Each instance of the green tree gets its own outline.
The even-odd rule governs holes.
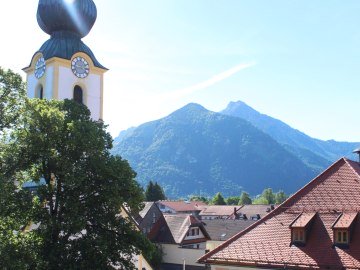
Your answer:
[[[0,67],[0,131],[5,128],[9,128],[15,124],[18,117],[22,112],[21,108],[24,104],[25,92],[25,86],[20,75],[15,73],[10,70],[5,70]]]
[[[281,190],[275,194],[275,202],[276,204],[280,204],[284,202],[288,197],[288,195],[286,195],[284,191]]]
[[[264,190],[261,195],[256,198],[253,203],[256,204],[274,204],[275,202],[275,195],[272,190],[271,188],[268,188]]]
[[[268,203],[267,199],[260,195],[258,196],[253,200],[253,203],[254,205],[265,204],[263,205],[267,204],[268,204]]]
[[[189,199],[190,201],[194,201],[203,202],[207,204],[209,203],[209,199],[203,196],[197,195],[191,195]]]
[[[235,196],[231,196],[233,197],[228,197],[226,200],[226,204],[229,205],[238,205],[240,198],[241,197]]]
[[[6,141],[6,146],[1,148],[0,156],[1,172],[0,243],[1,269],[14,269],[17,263],[20,269],[134,269],[131,257],[143,249],[148,258],[157,253],[152,244],[133,228],[131,220],[120,215],[120,208],[125,205],[133,211],[138,211],[143,200],[142,190],[135,180],[136,174],[122,157],[109,155],[112,144],[111,136],[106,132],[106,126],[101,122],[91,121],[89,110],[84,106],[68,100],[62,102],[33,99],[26,102],[26,109],[22,112],[18,127],[13,127],[11,135]],[[41,178],[45,180],[45,184],[39,187],[36,196],[32,196],[29,191],[23,190],[23,184],[31,178],[38,182]],[[20,227],[29,224],[36,225],[26,234]]]
[[[248,205],[252,204],[252,199],[251,199],[249,194],[246,192],[242,192],[240,198],[239,202],[237,203],[240,205]]]
[[[219,192],[213,197],[212,202],[212,204],[215,205],[226,205],[225,199],[224,198],[220,192]]]
[[[161,186],[156,182],[155,181],[155,185],[152,181],[150,181],[146,188],[145,195],[145,200],[147,201],[151,201],[153,202],[161,200],[165,200],[166,198],[165,194]]]

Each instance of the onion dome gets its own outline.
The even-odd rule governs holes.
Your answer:
[[[55,57],[71,60],[74,54],[78,52],[83,52],[89,56],[95,66],[103,69],[107,69],[99,63],[91,50],[81,39],[88,34],[96,21],[97,13],[96,6],[92,0],[39,0],[37,15],[37,20],[39,25],[42,30],[51,36],[50,39],[45,42],[38,51],[42,53],[45,60]]]
[[[43,31],[52,36],[56,32],[62,31],[71,32],[78,35],[81,38],[85,37],[90,31],[96,21],[97,13],[96,6],[92,0],[39,0],[37,15],[37,20],[40,27]]]

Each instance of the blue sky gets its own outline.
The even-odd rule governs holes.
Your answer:
[[[98,8],[98,19],[92,31],[83,41],[92,49],[99,61],[111,70],[105,76],[105,119],[112,134],[117,135],[120,130],[162,117],[190,102],[196,102],[211,110],[220,111],[231,101],[242,100],[259,111],[277,118],[316,138],[355,141],[360,141],[359,113],[360,91],[360,1],[269,0],[195,0],[101,0],[95,1]],[[35,16],[38,0],[25,0],[19,5],[18,1],[0,1],[0,24],[9,26],[1,29],[2,38],[0,54],[1,66],[11,68],[18,72],[28,64],[33,54],[48,38],[37,25]]]

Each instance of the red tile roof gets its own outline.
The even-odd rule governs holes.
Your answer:
[[[332,226],[341,213],[356,213],[360,211],[360,164],[343,158],[338,161],[281,205],[262,219],[255,223],[200,259],[201,263],[243,266],[251,266],[272,268],[303,269],[360,269],[360,218],[354,218],[352,237],[350,244],[346,249],[333,245],[333,233]],[[302,213],[312,213],[317,213],[308,234],[305,246],[291,245],[291,230],[288,226]]]
[[[238,216],[239,214],[246,215],[248,219],[250,219],[255,216],[259,215],[261,219],[262,218],[268,214],[270,212],[277,206],[273,205],[265,205],[261,204],[259,205],[245,205],[237,212]],[[234,217],[229,217],[232,218]]]
[[[160,204],[165,205],[165,206],[174,210],[177,212],[185,212],[198,211],[202,210],[205,205],[206,207],[206,204],[202,202],[194,201],[184,202],[186,201],[159,201],[156,203]]]
[[[297,217],[295,221],[292,223],[290,227],[293,228],[305,228],[315,216],[317,214],[315,213],[302,213],[301,215]]]
[[[200,213],[199,215],[202,216],[229,216],[233,214],[236,208],[236,212],[237,211],[243,206],[222,205],[209,205],[211,206],[206,206]]]
[[[343,213],[336,222],[333,226],[334,229],[348,229],[352,225],[356,218],[358,213]]]

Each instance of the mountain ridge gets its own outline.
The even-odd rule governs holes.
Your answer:
[[[302,159],[306,163],[316,168],[323,169],[342,156],[350,157],[352,156],[352,152],[360,143],[358,142],[340,142],[333,140],[328,140],[326,141],[310,137],[305,133],[290,126],[282,121],[257,111],[242,101],[238,101],[236,102],[230,102],[227,107],[227,108],[220,112],[224,114],[241,118],[248,121],[256,127],[268,134],[278,142]]]
[[[128,160],[138,174],[138,180],[143,185],[152,180],[159,182],[164,188],[167,195],[171,197],[185,196],[194,193],[211,195],[219,191],[226,195],[238,195],[242,189],[254,194],[260,193],[264,187],[270,186],[276,189],[283,189],[288,192],[292,192],[316,175],[318,171],[308,167],[303,162],[268,135],[257,128],[247,121],[237,117],[229,116],[207,110],[202,105],[191,103],[161,119],[146,123],[130,131],[131,135],[122,134],[123,138],[114,145],[113,154],[119,154]]]

